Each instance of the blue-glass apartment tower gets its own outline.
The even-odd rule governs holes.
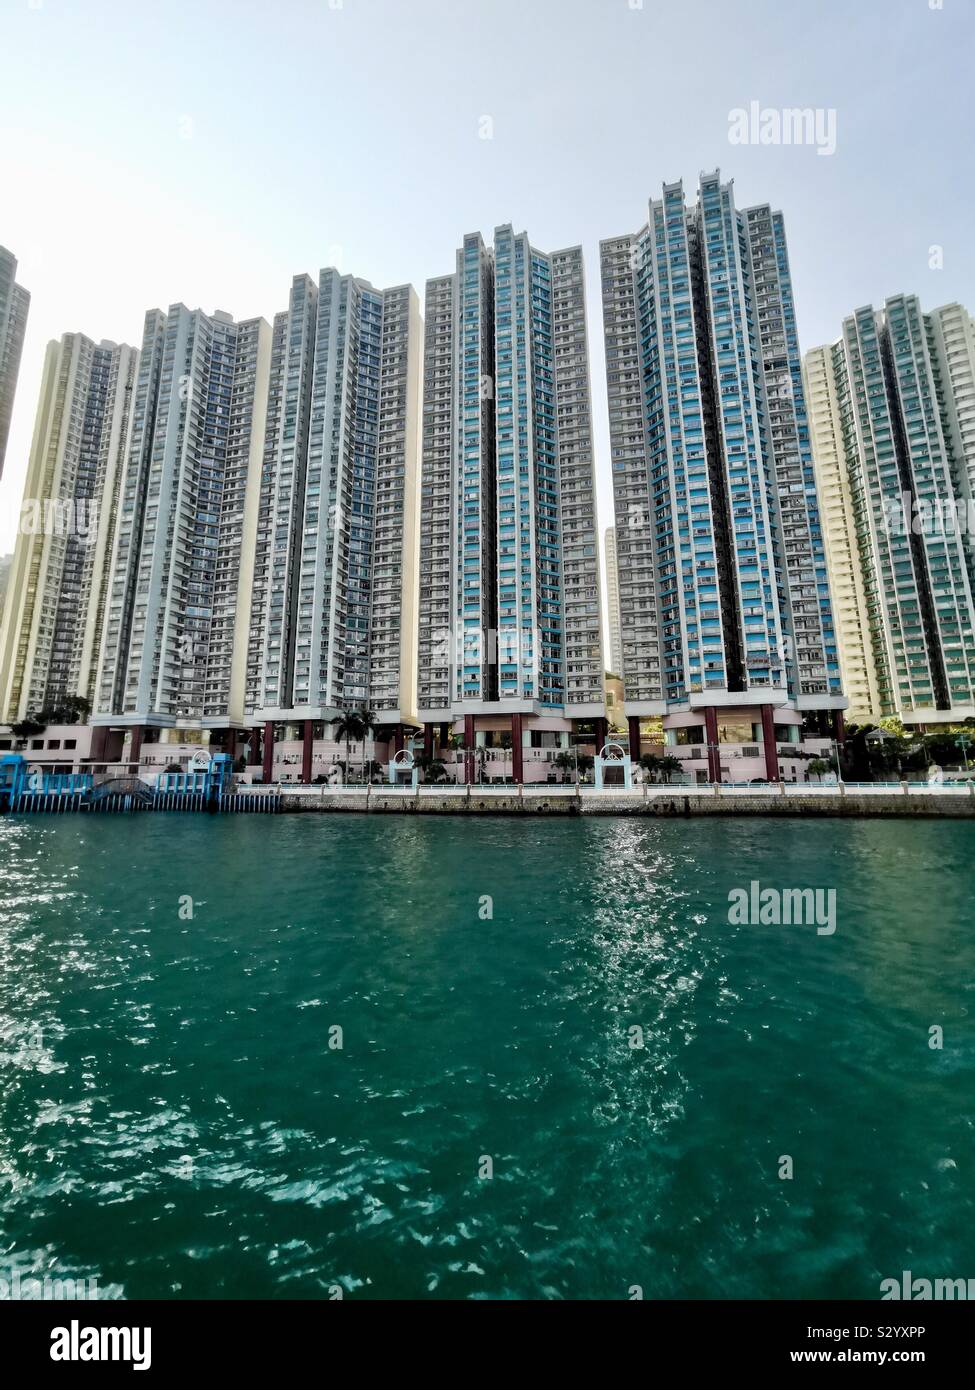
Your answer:
[[[796,773],[794,752],[809,737],[842,734],[842,697],[823,541],[813,472],[783,217],[766,206],[737,210],[732,186],[715,173],[702,176],[697,202],[688,207],[681,182],[665,185],[641,231],[601,243],[604,326],[622,630],[625,704],[634,744],[641,716],[662,715],[666,739],[704,780],[773,780]]]
[[[475,751],[493,778],[522,775],[555,758],[582,725],[600,738],[605,718],[596,515],[582,249],[543,253],[508,225],[497,227],[491,249],[476,232],[464,238],[453,274],[427,282],[421,493],[418,667],[418,708],[431,747],[434,729],[455,727],[469,755],[465,772],[472,777]]]

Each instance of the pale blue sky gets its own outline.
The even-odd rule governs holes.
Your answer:
[[[739,204],[769,201],[785,211],[803,348],[836,336],[844,313],[896,291],[917,291],[926,308],[958,298],[973,308],[972,161],[975,7],[966,0],[817,0],[643,0],[477,0],[137,0],[0,0],[0,242],[14,251],[33,302],[0,504],[0,551],[12,549],[45,341],[69,329],[139,344],[144,310],[173,302],[270,318],[285,302],[291,274],[333,263],[382,285],[412,280],[422,297],[425,278],[449,271],[462,234],[510,221],[546,251],[581,242],[587,257],[601,528],[612,524],[598,278],[598,240],[642,225],[650,193],[681,176],[692,191],[699,171],[718,167],[735,182]],[[757,100],[764,107],[835,107],[838,150],[829,158],[808,147],[734,146],[728,141],[729,111]],[[931,245],[943,246],[944,269],[929,269]],[[483,115],[493,119],[493,140],[478,138]]]

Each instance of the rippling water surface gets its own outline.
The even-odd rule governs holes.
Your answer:
[[[267,817],[141,816],[0,821],[0,1268],[96,1279],[103,1297],[325,1297],[337,1285],[351,1298],[622,1298],[637,1283],[648,1297],[877,1297],[885,1276],[975,1277],[975,1028],[974,824],[894,821],[531,821],[342,816]],[[728,924],[728,891],[754,880],[775,887],[835,887],[838,930]],[[943,1050],[928,1047],[931,1026],[944,1028]],[[779,1178],[781,1156],[792,1156],[794,1178]]]

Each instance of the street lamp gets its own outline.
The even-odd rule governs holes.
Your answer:
[[[839,743],[835,738],[830,738],[829,743],[831,751],[831,759],[835,764],[837,777],[839,781],[843,781],[842,774],[842,766],[840,758]]]
[[[964,767],[966,773],[969,769],[967,754],[967,747],[971,745],[971,740],[965,735],[961,735],[955,738],[955,744],[963,749]]]
[[[865,743],[879,744],[881,748],[881,754],[883,758],[887,758],[883,747],[886,743],[895,741],[895,736],[880,727],[878,727],[869,731],[865,736]],[[885,766],[882,770],[886,773],[889,769]]]

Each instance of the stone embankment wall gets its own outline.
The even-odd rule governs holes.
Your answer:
[[[283,812],[355,812],[408,814],[614,816],[631,815],[667,817],[740,814],[766,816],[891,816],[975,818],[975,795],[952,793],[857,792],[853,790],[807,795],[770,792],[735,794],[656,789],[645,797],[643,791],[555,794],[536,791],[520,796],[517,790],[483,792],[475,787],[467,793],[439,793],[431,789],[413,795],[373,787],[370,791],[322,792],[317,788],[282,792]]]

